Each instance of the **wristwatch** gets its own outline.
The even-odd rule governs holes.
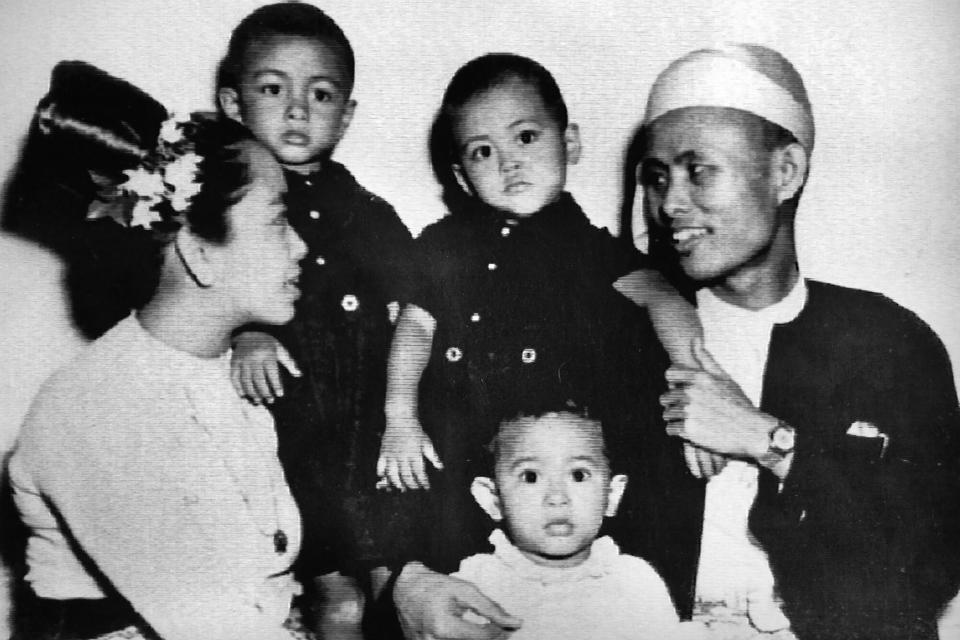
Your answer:
[[[794,451],[796,436],[796,432],[794,428],[780,419],[769,435],[769,439],[767,455],[776,457],[782,459]]]

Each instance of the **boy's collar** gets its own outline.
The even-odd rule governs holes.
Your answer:
[[[296,184],[304,184],[308,186],[318,184],[322,181],[328,181],[336,178],[344,174],[348,173],[343,165],[330,159],[326,159],[321,162],[316,170],[308,173],[304,173],[288,168],[284,168],[284,172],[288,182],[292,181]]]
[[[595,540],[591,544],[590,554],[580,565],[562,568],[540,565],[525,556],[509,539],[501,528],[495,528],[488,538],[494,549],[494,554],[504,564],[514,570],[517,574],[525,579],[544,584],[552,584],[566,582],[576,582],[591,578],[600,578],[612,572],[616,567],[620,554],[619,548],[611,538],[604,536]]]
[[[555,200],[529,216],[518,216],[491,206],[475,198],[467,198],[468,212],[475,213],[485,217],[498,224],[507,223],[516,225],[527,224],[531,222],[548,219],[553,223],[559,222],[557,214],[572,214],[577,217],[584,217],[584,213],[572,195],[564,190]]]

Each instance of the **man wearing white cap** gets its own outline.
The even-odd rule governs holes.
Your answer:
[[[665,248],[697,288],[696,301],[705,336],[693,346],[698,367],[672,366],[666,373],[669,390],[661,397],[669,438],[650,437],[648,475],[638,485],[628,522],[649,516],[638,548],[665,576],[681,613],[718,625],[741,626],[743,638],[762,631],[778,638],[935,638],[938,611],[958,587],[960,419],[949,359],[937,336],[913,314],[880,295],[803,279],[798,269],[794,229],[797,207],[808,173],[815,132],[811,107],[799,73],[779,53],[758,45],[729,45],[692,52],[669,65],[652,87],[639,144],[637,175],[656,250]]]

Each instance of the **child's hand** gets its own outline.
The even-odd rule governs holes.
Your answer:
[[[689,470],[695,477],[699,478],[708,479],[720,473],[726,464],[727,458],[720,455],[694,445],[688,442],[684,442],[683,450],[686,463]]]
[[[283,345],[271,335],[258,331],[247,331],[240,334],[234,339],[231,366],[231,380],[236,391],[239,395],[254,404],[271,403],[278,397],[282,397],[284,392],[279,367],[283,365],[294,377],[299,377],[301,373],[295,362]]]
[[[388,415],[386,428],[382,440],[379,458],[377,464],[377,473],[380,479],[377,484],[377,488],[384,489],[394,488],[400,490],[429,489],[430,485],[424,461],[425,457],[437,469],[443,469],[443,465],[430,439],[423,430],[416,418],[411,415],[400,417]]]

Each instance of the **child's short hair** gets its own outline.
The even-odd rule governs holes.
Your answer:
[[[334,45],[341,57],[347,72],[348,94],[352,91],[355,69],[354,53],[348,39],[336,22],[320,9],[309,4],[292,0],[262,6],[243,19],[232,32],[226,55],[219,66],[217,78],[217,89],[226,87],[237,89],[243,72],[244,57],[251,44],[259,39],[274,35],[284,35],[311,38]]]
[[[500,419],[499,424],[493,437],[485,448],[482,462],[485,473],[493,475],[497,461],[502,451],[502,432],[504,426],[523,420],[535,420],[552,414],[568,415],[575,418],[595,424],[600,434],[602,446],[602,453],[605,459],[610,463],[610,457],[607,450],[604,426],[602,420],[594,416],[586,406],[579,404],[574,399],[566,399],[552,398],[551,401],[536,402]]]
[[[547,109],[561,130],[567,129],[568,121],[567,107],[559,87],[551,73],[544,67],[532,59],[509,53],[490,53],[474,59],[459,68],[451,80],[444,94],[441,106],[440,114],[450,145],[449,150],[451,163],[459,161],[457,146],[453,134],[453,126],[460,109],[473,97],[498,85],[506,80],[516,78],[528,83],[535,88],[541,97]]]

